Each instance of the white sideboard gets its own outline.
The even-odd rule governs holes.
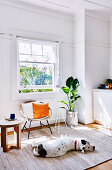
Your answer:
[[[98,123],[100,123],[104,125],[112,128],[112,90],[100,89],[94,89],[93,92],[93,106],[94,116],[94,120]]]

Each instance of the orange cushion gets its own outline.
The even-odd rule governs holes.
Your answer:
[[[33,109],[33,118],[35,119],[42,118],[48,116],[49,116],[49,104],[48,103],[44,104],[38,104],[32,103]]]

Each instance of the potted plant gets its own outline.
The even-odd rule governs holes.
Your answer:
[[[80,95],[77,94],[78,90],[77,90],[80,84],[77,78],[75,80],[73,77],[69,77],[66,81],[66,86],[61,87],[61,88],[66,95],[67,95],[67,100],[69,101],[58,101],[66,105],[66,107],[60,107],[66,109],[66,121],[67,125],[72,126],[78,125],[78,118],[77,114],[78,114],[77,110],[75,110],[75,104],[76,100],[80,98]]]

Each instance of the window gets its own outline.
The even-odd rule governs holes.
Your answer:
[[[18,73],[17,75],[19,76],[18,81],[18,92],[21,93],[40,92],[51,91],[55,90],[55,78],[58,73],[59,67],[58,69],[59,64],[58,55],[58,43],[42,41],[33,40],[29,39],[19,38],[17,39],[18,47]]]

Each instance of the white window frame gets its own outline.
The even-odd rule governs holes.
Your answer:
[[[48,35],[47,37],[47,41],[45,37],[45,39],[38,36],[33,36],[35,35],[31,36],[32,35],[28,36],[27,34],[27,36],[23,34],[15,34],[13,35],[12,52],[12,100],[18,100],[29,99],[46,98],[51,97],[55,97],[54,93],[55,94],[59,95],[57,94],[59,93],[59,89],[57,89],[55,85],[56,85],[56,80],[59,74],[59,59],[60,61],[59,54],[59,48],[60,40],[58,41],[59,40],[54,41],[53,39],[55,38],[48,38]],[[38,40],[47,42],[51,43],[55,43],[58,44],[57,47],[57,56],[55,66],[55,72],[54,70],[55,76],[54,74],[55,78],[53,91],[43,92],[27,93],[18,93],[18,89],[19,75],[19,61],[18,61],[19,59],[17,53],[18,55],[17,39],[17,37],[20,37],[28,39],[37,40],[38,42]],[[33,38],[35,37],[40,37],[38,38]]]
[[[20,81],[18,77],[18,90],[21,89],[19,90],[28,89],[47,89],[51,88],[50,89],[52,88],[54,92],[55,90],[55,77],[57,76],[57,72],[58,68],[57,70],[56,66],[59,65],[59,56],[58,58],[59,54],[59,43],[55,42],[45,41],[35,40],[27,38],[27,39],[22,37],[18,37],[17,40],[17,58],[18,66],[17,71],[20,78],[20,67],[19,52],[19,44],[18,40],[19,41],[18,39],[20,39],[27,42],[34,42],[32,41],[39,43],[39,44],[43,44],[50,45],[50,44],[52,45],[56,45],[56,54],[55,63],[53,63],[54,66],[53,82],[53,84],[51,85],[34,85],[30,86],[32,85],[27,85],[27,86],[22,88],[21,86],[20,88]],[[43,62],[45,64],[49,64],[47,63]],[[36,62],[34,63],[38,63],[40,62]],[[52,63],[48,63],[51,64],[52,64]]]

